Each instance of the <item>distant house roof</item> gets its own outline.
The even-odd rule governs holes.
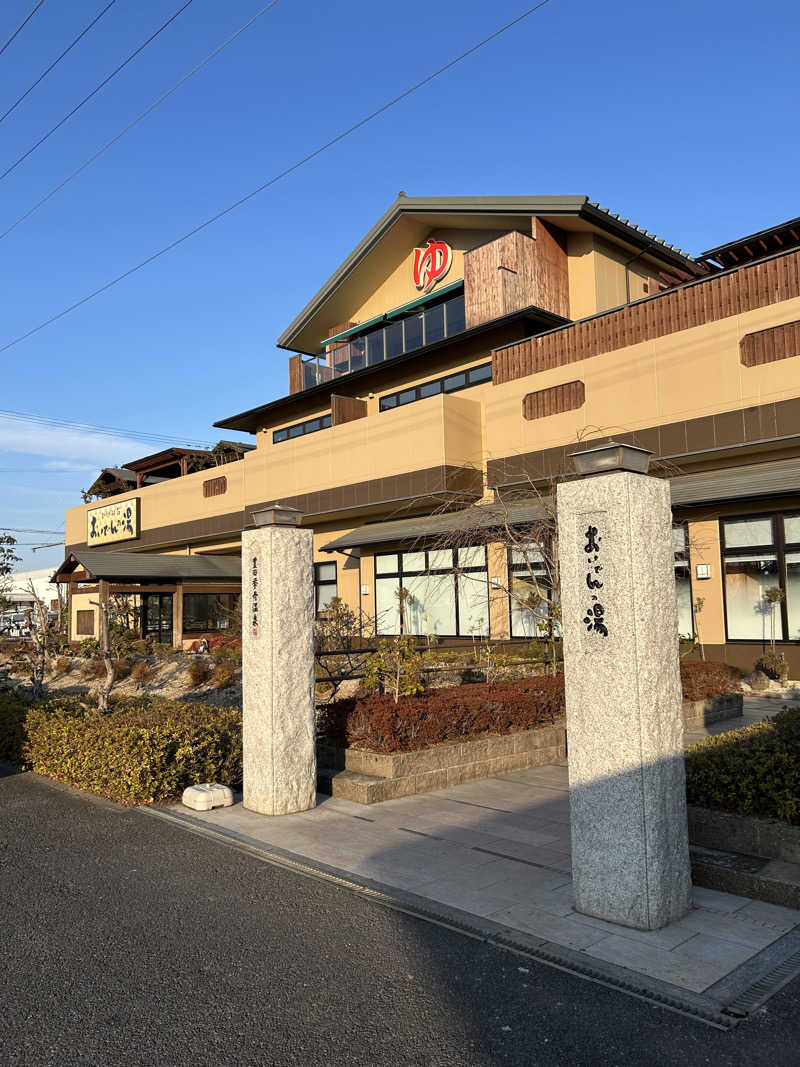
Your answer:
[[[91,579],[131,581],[149,581],[187,579],[241,581],[241,559],[239,555],[226,556],[213,554],[179,555],[78,549],[70,553],[55,573],[53,581],[63,581],[74,571],[83,569]]]

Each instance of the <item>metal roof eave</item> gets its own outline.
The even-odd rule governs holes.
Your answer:
[[[241,425],[242,420],[247,419],[251,422],[260,416],[280,410],[301,399],[309,399],[331,393],[342,387],[349,388],[350,384],[387,367],[395,367],[425,356],[449,345],[454,344],[518,320],[539,319],[549,325],[540,332],[548,332],[552,329],[571,324],[570,320],[534,306],[530,306],[472,327],[428,345],[407,352],[400,356],[371,365],[270,402],[218,421],[213,424],[215,428],[233,429],[242,432],[257,433],[258,428],[254,429]]]
[[[586,195],[507,197],[408,197],[400,195],[277,339],[277,348],[296,351],[293,339],[307,324],[310,319],[403,214],[445,213],[458,214],[539,215],[545,217],[566,216],[581,217],[608,232],[613,232],[633,244],[678,264],[694,263],[692,257],[645,230],[590,201]]]

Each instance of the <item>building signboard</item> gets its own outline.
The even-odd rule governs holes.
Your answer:
[[[429,238],[426,247],[418,247],[414,249],[414,256],[412,272],[415,287],[425,294],[429,293],[439,281],[443,279],[449,271],[453,261],[453,250],[446,242]]]
[[[87,511],[87,543],[89,547],[134,539],[139,537],[139,497],[113,501]]]

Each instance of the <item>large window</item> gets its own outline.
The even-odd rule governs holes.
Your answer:
[[[461,292],[446,299],[413,311],[404,317],[395,318],[387,324],[375,327],[361,335],[345,339],[330,350],[330,363],[334,377],[370,366],[421,347],[429,345],[465,330],[464,294]]]
[[[331,601],[338,596],[337,573],[337,566],[336,561],[332,562],[318,563],[314,565],[315,602],[317,614],[324,611],[329,607]]]
[[[486,546],[471,546],[454,549],[433,549],[375,555],[377,632],[381,634],[404,633],[418,635],[459,636],[489,635],[489,607]]]
[[[772,640],[800,640],[800,516],[775,514],[721,520],[721,533],[724,567],[727,634],[729,640],[767,641]],[[770,599],[769,590],[781,590],[776,600]]]
[[[233,618],[237,610],[239,595],[232,593],[184,593],[183,602],[183,632],[203,632],[224,631],[231,628]]]
[[[694,625],[690,566],[688,554],[687,529],[684,524],[675,524],[672,529],[674,556],[674,567],[678,621],[678,632],[681,637],[690,638],[694,636]]]
[[[508,555],[511,636],[517,638],[537,638],[549,636],[551,624],[559,637],[560,630],[554,618],[553,592],[548,568],[542,553],[536,544],[531,543],[510,549]]]

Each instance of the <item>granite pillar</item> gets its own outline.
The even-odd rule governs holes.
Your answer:
[[[313,645],[314,603],[312,531],[289,525],[267,525],[244,531],[242,540],[243,638],[243,803],[246,808],[267,815],[283,815],[310,809],[316,804],[315,681]]]
[[[683,916],[690,908],[691,892],[683,752],[682,708],[669,482],[624,469],[558,485],[557,499],[567,712],[573,876],[576,909],[585,914],[643,930],[657,929]]]

